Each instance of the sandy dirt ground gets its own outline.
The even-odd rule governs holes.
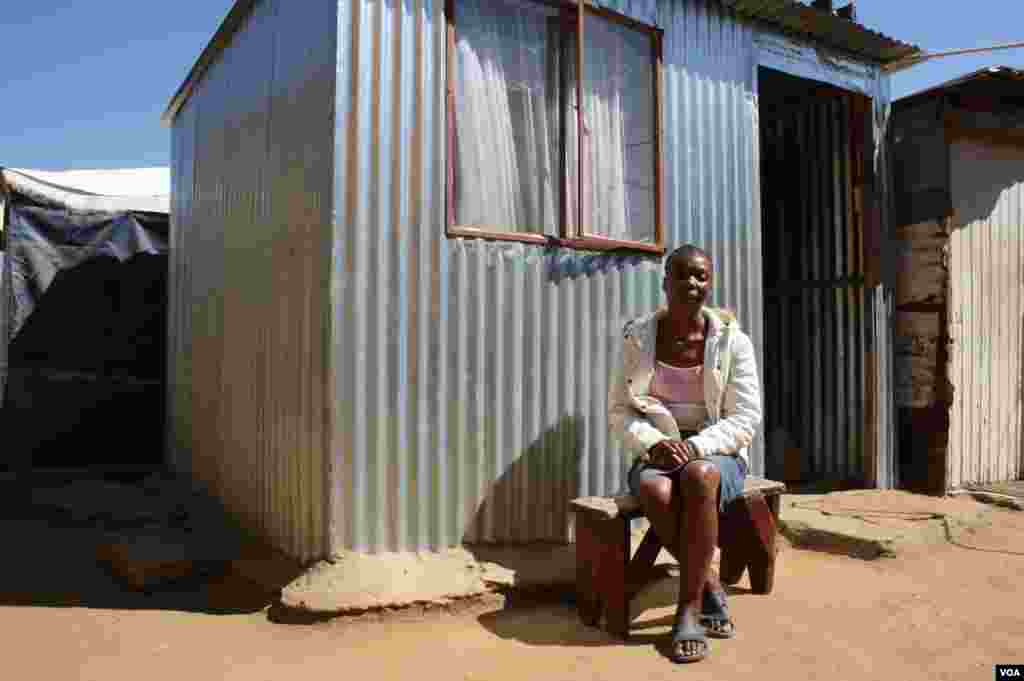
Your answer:
[[[271,604],[273,593],[233,577],[153,595],[123,593],[97,566],[80,533],[5,517],[0,522],[8,542],[0,601],[0,640],[4,641],[3,679],[178,680],[217,679],[451,679],[455,680],[594,679],[864,679],[992,679],[994,663],[1024,663],[1024,513],[998,510],[991,526],[953,537],[956,542],[904,550],[898,557],[868,561],[783,546],[773,595],[750,595],[745,578],[729,599],[739,631],[734,640],[712,641],[712,654],[705,662],[677,667],[660,653],[673,613],[674,583],[668,578],[651,585],[634,603],[633,638],[626,644],[579,622],[570,602],[498,596],[451,611],[417,611],[316,622],[283,623]]]

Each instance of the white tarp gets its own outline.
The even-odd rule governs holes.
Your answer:
[[[170,173],[168,167],[144,168],[50,171],[28,169],[0,168],[3,181],[13,190],[26,195],[44,197],[74,210],[123,211],[139,211],[169,213],[170,197]]]

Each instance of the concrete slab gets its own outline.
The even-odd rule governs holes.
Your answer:
[[[282,589],[281,603],[286,607],[310,613],[325,614],[354,612],[424,603],[437,603],[484,594],[489,590],[483,579],[484,568],[462,547],[435,553],[385,553],[373,555],[354,552],[339,553],[329,560],[316,563]]]
[[[980,501],[1019,511],[1024,511],[1024,480],[1004,481],[985,484],[968,484],[965,489],[957,492],[967,494]]]
[[[550,543],[523,545],[470,545],[438,553],[390,553],[372,556],[358,553],[346,553],[314,565],[282,590],[282,603],[286,608],[316,615],[343,615],[385,608],[394,608],[424,603],[443,604],[458,600],[511,591],[561,596],[569,596],[575,592],[575,546]],[[646,530],[646,523],[640,523],[632,533],[632,550],[636,550]],[[670,574],[675,560],[663,550],[655,563],[667,566],[664,574]]]
[[[967,498],[925,496],[897,490],[854,490],[820,494],[790,494],[782,496],[780,516],[782,534],[795,546],[841,553],[865,560],[896,555],[902,546],[947,541],[964,529],[988,525],[991,508]]]
[[[1014,497],[1020,500],[1024,501],[1024,480],[1009,480],[983,484],[979,483],[966,485],[966,488],[973,491],[981,491],[1008,496]]]
[[[281,591],[284,606],[313,614],[340,614],[423,603],[439,603],[499,591],[539,591],[571,594],[575,587],[575,549],[574,545],[536,544],[524,546],[474,545],[439,553],[365,555],[351,552],[313,566]],[[839,553],[870,560],[895,555],[906,546],[950,541],[968,529],[987,525],[994,508],[965,497],[932,497],[891,490],[859,490],[817,494],[791,494],[782,496],[781,531],[790,544],[802,548]],[[635,551],[647,527],[641,522],[632,533],[632,546]],[[667,566],[666,574],[671,576],[673,559],[663,550],[656,561]]]

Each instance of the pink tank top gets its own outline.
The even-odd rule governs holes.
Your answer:
[[[680,430],[700,430],[708,417],[703,394],[703,367],[699,365],[694,367],[677,367],[657,361],[650,389],[650,395],[662,402],[674,417]]]

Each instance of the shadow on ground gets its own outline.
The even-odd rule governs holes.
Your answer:
[[[515,640],[528,645],[585,647],[612,646],[653,646],[665,655],[668,634],[672,624],[678,592],[678,576],[674,565],[663,565],[660,578],[649,584],[636,596],[631,605],[630,637],[626,642],[600,628],[586,626],[578,616],[573,598],[569,593],[554,601],[546,595],[512,593],[506,596],[505,606],[499,610],[482,614],[476,618],[481,626],[503,639]],[[730,597],[744,597],[752,594],[749,589],[740,587],[726,587]]]
[[[280,589],[299,573],[299,567],[281,554],[241,532],[217,506],[165,473],[126,479],[38,474],[6,475],[0,482],[0,530],[7,543],[0,584],[0,606],[82,607],[86,608],[167,610],[222,614],[257,613],[279,601]]]

